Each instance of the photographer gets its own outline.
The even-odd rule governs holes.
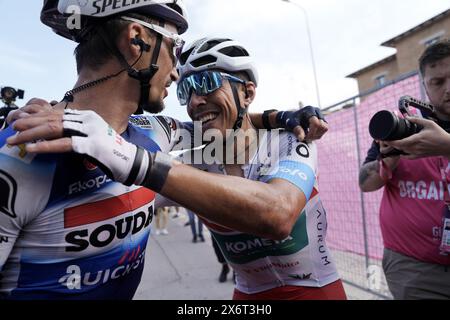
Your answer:
[[[6,118],[10,112],[19,109],[15,106],[5,106],[1,108],[0,109],[0,129],[3,129],[5,122]]]
[[[0,106],[0,130],[3,129],[6,123],[6,119],[8,115],[11,111],[17,110],[18,108],[14,103],[17,98],[19,99],[23,99],[24,94],[24,90],[17,90],[13,88],[9,87],[3,87],[0,91],[0,99],[3,104],[4,102],[4,106]]]
[[[450,201],[450,195],[448,185],[450,174],[448,170],[450,138],[439,126],[444,127],[450,119],[450,40],[432,45],[426,49],[419,61],[425,88],[439,121],[439,125],[429,120],[410,118],[409,120],[425,127],[421,132],[403,140],[394,142],[375,141],[370,149],[359,174],[359,184],[362,192],[371,192],[384,187],[380,210],[380,222],[384,243],[383,267],[389,287],[395,299],[450,299],[450,256],[441,244],[442,235],[445,218],[450,218],[447,206]],[[394,147],[411,154],[408,158],[398,156],[383,158],[382,156],[392,151]],[[426,158],[419,157],[434,156]]]

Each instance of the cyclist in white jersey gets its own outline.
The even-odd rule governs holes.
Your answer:
[[[59,132],[48,132],[43,136],[57,140],[27,145],[27,150],[35,152],[60,152],[69,150],[88,155],[101,165],[112,179],[124,183],[130,182],[148,187],[192,210],[207,220],[226,257],[239,271],[235,299],[345,299],[345,294],[334,264],[325,244],[326,221],[325,214],[318,195],[316,146],[298,142],[294,135],[285,133],[280,134],[279,152],[269,154],[263,151],[266,145],[274,142],[273,132],[249,144],[258,144],[258,152],[246,155],[252,158],[244,165],[234,164],[222,166],[199,167],[215,173],[205,172],[186,166],[158,152],[145,151],[125,141],[121,145],[109,137],[108,125],[98,116],[90,112],[67,110]],[[216,58],[213,65],[221,70],[211,70],[209,65],[197,66],[198,70],[186,72],[180,67],[181,79],[178,91],[181,103],[189,102],[188,112],[193,120],[203,120],[203,129],[214,128],[222,131],[233,128],[243,132],[254,128],[246,112],[248,107],[255,97],[257,78],[256,71],[246,49],[232,41],[220,39],[204,39],[185,50],[185,59],[181,56],[182,64],[198,52],[205,52]],[[118,160],[110,155],[119,153],[125,156]],[[68,132],[70,137],[60,138],[63,132]],[[285,122],[282,112],[277,120]],[[313,115],[317,115],[313,111],[305,109]],[[220,57],[226,61],[221,65]],[[273,158],[279,155],[274,164]],[[251,149],[248,144],[244,149]]]
[[[287,224],[289,232],[279,238],[266,238],[259,236],[257,232],[240,232],[219,223],[213,218],[203,218],[221,249],[227,261],[236,273],[236,282],[235,299],[345,299],[345,294],[334,263],[325,241],[327,225],[326,214],[319,196],[317,160],[317,149],[314,143],[299,142],[291,132],[268,131],[264,136],[256,137],[247,146],[250,151],[252,142],[257,144],[257,149],[249,153],[244,165],[236,165],[238,159],[229,148],[224,148],[224,152],[232,153],[235,160],[231,165],[217,158],[216,164],[192,164],[197,168],[212,173],[223,175],[236,175],[254,181],[270,184],[275,181],[292,184],[289,188],[281,189],[305,199],[306,203],[287,202],[297,211]],[[177,93],[181,104],[187,104],[187,112],[193,120],[203,119],[203,130],[214,129],[221,131],[237,127],[233,117],[222,120],[219,111],[232,113],[235,108],[238,115],[252,102],[258,82],[258,75],[252,59],[245,48],[236,41],[220,38],[204,38],[195,42],[184,50],[180,57],[178,69],[180,74]],[[192,159],[205,159],[205,149],[182,155],[180,159],[188,158],[188,163],[192,163]],[[287,211],[280,202],[271,203],[268,198],[266,204],[274,206],[274,214],[285,215]],[[250,119],[245,117],[241,128],[251,128]],[[224,89],[225,85],[219,86],[226,78],[230,84],[231,90]],[[243,95],[232,94],[239,88]],[[267,216],[268,220],[277,221],[276,217]],[[234,214],[246,215],[245,210]],[[211,83],[218,79],[216,87]],[[282,121],[281,113],[278,121]]]

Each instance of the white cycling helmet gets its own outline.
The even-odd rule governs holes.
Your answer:
[[[212,38],[204,38],[197,41],[184,48],[179,60],[178,68],[180,79],[193,73],[211,69],[219,69],[228,72],[245,72],[251,81],[257,86],[258,82],[258,74],[252,58],[248,52],[239,42],[230,39],[210,37]]]
[[[48,26],[52,28],[54,32],[68,39],[80,42],[87,26],[96,22],[104,18],[119,14],[132,13],[136,13],[161,19],[167,22],[171,22],[177,26],[179,34],[183,33],[188,29],[188,24],[186,14],[186,9],[183,0],[158,0],[138,1],[125,5],[125,1],[97,0],[44,0],[44,4],[41,13],[41,21]],[[74,13],[81,15],[81,28],[75,28],[69,25],[71,17]]]

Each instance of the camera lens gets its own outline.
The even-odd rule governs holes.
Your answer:
[[[376,140],[390,141],[399,140],[403,139],[412,135],[419,132],[423,128],[405,119],[400,118],[391,112],[384,110],[374,115],[371,120],[369,126],[369,131],[371,136]]]
[[[398,118],[391,112],[383,110],[375,114],[372,118],[369,125],[369,130],[370,134],[375,140],[379,140],[388,141],[391,136],[394,135],[398,125]]]
[[[9,100],[15,100],[15,99],[17,96],[17,91],[13,88],[9,87],[5,87],[1,90],[1,94],[2,98]]]

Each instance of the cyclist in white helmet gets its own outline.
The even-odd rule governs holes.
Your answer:
[[[232,149],[226,148],[224,152],[233,154],[236,162],[228,164],[195,164],[198,169],[222,175],[243,177],[249,180],[247,186],[254,191],[247,200],[248,209],[240,210],[239,221],[233,222],[219,219],[203,211],[199,212],[221,249],[225,258],[236,273],[236,287],[233,299],[244,300],[277,299],[347,299],[334,262],[326,245],[326,214],[319,196],[317,158],[317,150],[314,143],[301,143],[292,133],[281,132],[279,136],[269,131],[265,136],[245,135],[254,138],[246,146],[256,143],[259,147],[247,159],[243,166],[236,164],[237,158]],[[258,75],[253,59],[244,46],[233,40],[213,37],[200,39],[184,49],[180,57],[178,69],[180,75],[177,92],[180,103],[187,106],[188,113],[193,120],[200,120],[204,131],[214,129],[224,132],[228,129],[254,130],[250,118],[245,115],[255,96],[258,83]],[[269,207],[270,214],[266,214],[267,224],[259,224],[251,210],[253,201],[258,201],[260,205]],[[262,232],[270,223],[279,233]],[[228,210],[236,214],[240,208],[231,203]],[[274,154],[269,145],[279,143],[278,153]],[[277,121],[283,122],[284,114],[278,114]],[[314,113],[313,108],[307,108],[303,111]],[[234,202],[243,201],[237,198],[229,200]],[[230,135],[228,140],[235,139]]]
[[[75,154],[55,155],[39,155],[27,153],[23,146],[14,147],[6,144],[6,138],[15,135],[13,127],[0,132],[0,281],[0,298],[17,299],[132,299],[141,277],[150,223],[153,216],[155,194],[147,189],[114,182],[104,173],[111,174],[106,166],[98,167],[91,158]],[[183,125],[172,119],[140,115],[128,117],[143,111],[157,112],[162,109],[167,86],[178,78],[175,68],[176,55],[183,42],[179,35],[188,28],[183,1],[167,0],[142,1],[132,3],[105,1],[45,0],[41,16],[42,21],[60,35],[79,43],[75,53],[79,77],[75,88],[66,93],[63,102],[50,109],[36,110],[37,104],[23,108],[31,113],[38,111],[25,126],[38,136],[48,130],[55,132],[65,108],[75,110],[94,110],[109,124],[104,130],[119,144],[127,145],[126,141],[132,142],[148,151],[170,151],[179,141],[179,129]],[[76,5],[80,22],[79,29],[69,25]],[[127,160],[124,152],[112,149],[112,158]],[[139,166],[134,166],[133,174],[140,174]],[[108,143],[100,139],[96,145],[103,145]],[[74,132],[69,129],[64,132],[69,136]]]
[[[27,145],[26,150],[37,153],[71,151],[88,156],[95,161],[111,179],[127,185],[141,185],[153,190],[202,216],[214,232],[216,239],[231,250],[226,256],[238,271],[236,298],[300,299],[305,298],[321,299],[328,298],[335,299],[346,298],[334,264],[324,243],[326,226],[325,213],[318,196],[315,146],[298,142],[294,134],[286,133],[280,135],[280,151],[275,154],[268,145],[277,143],[276,134],[268,133],[257,140],[250,134],[251,140],[241,148],[231,150],[244,153],[245,164],[236,163],[236,157],[229,157],[228,139],[221,146],[232,164],[223,165],[225,159],[218,157],[212,166],[199,165],[200,170],[185,165],[163,154],[138,145],[132,141],[115,140],[116,134],[98,115],[86,111],[66,110],[62,123],[53,130],[38,129],[27,119],[21,119],[19,127],[31,126],[29,130],[24,129],[19,136],[8,140],[12,144],[40,138],[56,139]],[[246,110],[254,98],[258,81],[256,71],[246,49],[232,41],[221,39],[203,39],[185,50],[181,57],[180,71],[181,79],[178,85],[178,95],[182,104],[189,103],[188,112],[193,120],[202,121],[203,132],[210,127],[224,133],[227,129],[235,129],[241,133],[255,130]],[[267,116],[264,121],[267,127],[273,127],[275,122],[284,123],[290,121],[281,113],[274,119]],[[306,108],[303,112],[308,116],[322,117],[314,108]],[[196,70],[189,69],[189,74],[185,72],[188,59],[192,65],[203,65]],[[208,55],[203,55],[197,59],[190,59],[194,55],[200,54],[204,51],[209,51]],[[61,139],[63,132],[67,137]]]

